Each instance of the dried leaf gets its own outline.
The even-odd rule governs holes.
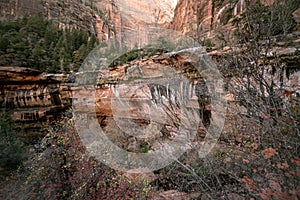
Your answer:
[[[253,143],[251,146],[253,150],[257,150],[259,146],[257,143]]]
[[[287,162],[283,163],[279,163],[277,164],[277,168],[285,170],[289,168],[289,166]]]
[[[272,194],[272,190],[269,188],[263,188],[261,189],[261,193],[259,193],[259,195],[261,198],[261,199],[265,200],[269,200],[270,199]]]
[[[290,173],[287,173],[286,171],[285,176],[286,176],[290,178],[294,176]]]
[[[290,195],[286,192],[274,192],[273,196],[274,198],[274,199],[289,200],[293,200],[295,199],[291,196],[288,196]]]
[[[275,191],[281,191],[282,190],[281,185],[277,182],[273,180],[269,180],[269,184],[271,188]]]
[[[291,175],[294,176],[299,176],[300,174],[300,169],[295,171],[290,172]]]
[[[291,162],[296,165],[299,166],[300,166],[300,158],[298,157],[294,159],[291,161]]]
[[[276,150],[272,148],[268,148],[266,149],[265,149],[261,152],[266,159],[268,159],[277,154],[278,154]]]
[[[228,195],[228,199],[234,200],[238,200],[243,199],[243,197],[235,193],[229,193]]]
[[[300,195],[300,189],[296,189],[294,190],[290,190],[289,193],[295,195]]]
[[[241,183],[242,182],[246,183],[246,187],[247,187],[249,191],[251,191],[257,188],[255,186],[253,180],[246,176],[245,176],[241,179]]]

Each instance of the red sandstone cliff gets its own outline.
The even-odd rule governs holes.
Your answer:
[[[220,28],[224,27],[231,18],[240,14],[246,9],[248,5],[254,2],[254,0],[247,1],[245,0],[230,1],[228,0],[205,0],[201,1],[193,0],[179,0],[176,8],[174,13],[174,17],[172,21],[169,26],[170,28],[195,37],[204,36],[211,36],[212,32]],[[261,0],[262,4],[268,5],[272,4],[274,0]],[[231,27],[224,30],[229,31]]]
[[[59,23],[61,28],[65,27],[79,29],[87,31],[91,34],[97,35],[100,41],[105,40],[115,35],[127,30],[137,30],[144,27],[149,24],[164,24],[172,21],[177,0],[157,0],[149,1],[127,0],[118,1],[102,0],[89,0],[85,1],[75,0],[66,0],[68,1],[58,0],[10,0],[0,2],[0,19],[11,19],[17,17],[21,17],[27,14],[31,15],[32,14],[43,13],[45,17],[52,19],[58,23]]]

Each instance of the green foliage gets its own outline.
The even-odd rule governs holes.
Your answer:
[[[124,63],[126,63],[134,60],[151,56],[155,55],[156,53],[160,53],[164,51],[162,48],[147,48],[143,49],[137,49],[127,52],[112,62],[109,66],[109,68],[116,67],[114,66],[120,65]]]
[[[13,65],[33,68],[47,72],[67,72],[71,70],[77,71],[84,59],[92,49],[96,46],[98,42],[95,36],[89,36],[86,32],[67,28],[63,30],[58,27],[58,25],[49,20],[46,20],[40,13],[39,15],[27,16],[11,21],[0,21],[0,65]]]
[[[157,49],[161,49],[166,52],[169,52],[175,49],[176,47],[174,43],[168,40],[165,37],[161,36],[149,47],[151,47]]]
[[[213,0],[212,3],[212,7],[215,8],[220,8],[222,6],[223,2],[222,0]]]
[[[208,38],[204,38],[202,42],[201,42],[203,46],[209,47],[213,47],[214,46],[213,42],[209,39]]]
[[[148,153],[151,148],[151,146],[147,143],[142,143],[143,144],[140,144],[139,148],[134,152],[138,153]]]
[[[222,19],[222,24],[225,25],[229,22],[229,20],[233,18],[233,8],[229,8],[228,10],[227,8],[225,15],[224,14],[224,19]]]
[[[17,168],[27,157],[27,151],[24,145],[15,132],[12,127],[12,123],[7,113],[1,113],[0,118],[0,167],[5,169],[7,170],[11,170]]]

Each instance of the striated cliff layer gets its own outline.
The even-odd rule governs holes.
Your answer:
[[[148,1],[122,1],[114,3],[113,1],[98,1],[96,5],[101,12],[95,12],[95,8],[75,0],[61,1],[42,0],[28,1],[9,0],[0,2],[1,17],[8,17],[21,16],[34,10],[38,12],[42,11],[48,18],[57,19],[61,26],[87,30],[97,35],[100,40],[105,40],[118,33],[128,31],[137,32],[150,25],[165,25],[170,22],[170,28],[195,37],[212,37],[216,30],[225,30],[229,32],[232,27],[226,23],[232,16],[240,14],[245,8],[245,0],[240,0],[234,3],[228,1],[210,0],[205,1],[185,0],[180,0],[175,10],[176,1],[160,1],[152,0],[150,6]],[[63,75],[59,74],[45,74],[41,72],[17,67],[0,67],[0,109],[13,111],[12,115],[26,134],[39,134],[39,129],[43,123],[51,120],[70,107],[74,99],[85,101],[85,97],[96,87],[97,97],[94,102],[99,120],[104,126],[110,123],[106,120],[112,117],[114,108],[112,108],[111,99],[114,89],[122,89],[121,94],[126,98],[137,96],[141,97],[140,90],[133,90],[129,85],[123,84],[116,86],[116,82],[130,71],[139,75],[139,70],[144,71],[150,77],[155,78],[160,71],[158,66],[184,67],[189,66],[189,61],[167,55],[162,59],[148,57],[141,61],[133,61],[110,69],[108,77],[101,77],[96,85],[82,86],[75,83],[76,74]],[[283,64],[299,65],[299,32],[286,35],[290,42],[282,43],[276,43],[268,56],[269,61],[278,60]],[[130,116],[136,120],[142,120],[146,124],[147,108],[142,104],[131,103],[134,115]],[[155,86],[148,86],[142,89],[149,92],[143,95],[153,101],[157,98],[151,90],[163,94],[168,93],[166,89]],[[215,59],[233,50],[228,47],[209,52]],[[194,108],[201,108],[198,101],[200,97],[194,96],[195,92],[190,92],[191,98],[190,104]],[[190,91],[194,91],[198,82],[189,77],[193,80],[186,87]],[[137,42],[134,34],[129,34],[133,42]],[[299,9],[294,16],[299,22]],[[120,117],[126,117],[120,110]],[[296,76],[297,82],[293,85],[298,84],[299,76]],[[86,111],[82,106],[82,112]],[[239,48],[236,52],[243,50]]]
[[[110,1],[109,3],[105,1],[97,1],[97,6],[99,10],[104,10],[104,17],[106,20],[111,22],[111,28],[115,31],[112,33],[109,32],[108,27],[103,26],[103,22],[98,23],[98,30],[101,30],[102,38],[107,39],[112,37],[112,35],[118,34],[126,32],[139,32],[139,30],[145,30],[149,26],[165,26],[173,20],[174,15],[174,11],[177,4],[177,0],[152,0],[148,1],[128,0],[124,0],[120,1]],[[123,35],[123,37],[131,37],[127,35]]]
[[[100,32],[97,25],[105,20],[105,26],[110,26],[109,22],[104,19],[102,11],[95,9],[92,2],[86,3],[82,3],[81,1],[75,0],[62,1],[62,0],[57,1],[53,0],[8,0],[0,2],[0,19],[12,19],[17,17],[21,17],[25,15],[31,15],[41,13],[48,19],[52,19],[57,22],[61,28],[69,27],[68,28],[78,29],[87,31],[91,34],[98,35]]]
[[[45,74],[39,71],[26,68],[16,67],[0,67],[0,110],[12,111],[12,118],[19,124],[20,132],[26,135],[41,135],[40,129],[43,123],[52,121],[65,111],[72,107],[72,101],[75,101],[76,112],[81,112],[89,115],[91,111],[91,104],[95,110],[100,123],[104,126],[110,125],[114,127],[111,123],[115,122],[112,117],[126,118],[137,121],[140,125],[147,124],[150,118],[158,123],[165,119],[156,118],[159,108],[154,116],[152,112],[151,104],[160,105],[163,111],[175,109],[165,104],[156,104],[165,100],[168,102],[176,102],[176,98],[187,98],[184,104],[187,108],[199,110],[203,113],[197,117],[199,120],[201,117],[204,124],[209,123],[210,111],[210,105],[209,101],[205,100],[209,97],[206,86],[201,82],[202,78],[195,70],[190,59],[175,53],[168,54],[157,53],[154,55],[131,61],[109,68],[106,73],[100,72],[90,72],[71,74]],[[278,56],[274,58],[271,54],[268,56],[269,62],[275,61],[282,63],[299,63],[299,57],[297,56],[295,48],[288,48],[275,47],[272,52]],[[300,87],[299,72],[289,76],[289,81],[285,75],[284,80],[293,91],[299,91]],[[83,84],[75,80],[83,76],[91,78],[96,74],[97,79],[96,83],[89,83]],[[213,51],[208,54],[216,59],[227,54],[230,49],[219,51]],[[178,94],[172,93],[169,89],[177,81],[181,89]],[[174,74],[165,84],[161,79],[163,73],[171,73],[174,69]],[[125,102],[121,102],[117,99],[114,100],[117,90],[120,99],[125,99]],[[91,102],[89,99],[94,90],[95,94],[95,99]],[[177,121],[171,117],[168,126]],[[182,74],[184,78],[175,78],[178,74]],[[128,106],[123,109],[122,104]],[[230,101],[234,99],[228,99]]]
[[[55,120],[60,114],[73,106],[71,101],[75,101],[74,107],[77,112],[81,112],[89,115],[91,111],[90,103],[92,103],[101,124],[105,126],[113,122],[112,117],[126,118],[139,121],[140,124],[146,124],[151,114],[155,123],[165,123],[170,126],[178,120],[171,118],[166,122],[164,118],[157,117],[158,111],[154,116],[149,106],[153,104],[162,109],[157,111],[167,110],[161,106],[168,106],[172,101],[174,105],[170,110],[178,109],[175,105],[175,101],[180,101],[180,97],[171,92],[173,90],[171,85],[165,84],[161,84],[155,79],[161,79],[166,67],[175,70],[178,74],[182,73],[189,81],[178,82],[181,87],[180,92],[188,103],[185,105],[191,109],[203,110],[206,115],[203,119],[205,123],[209,123],[209,105],[198,102],[206,96],[205,92],[199,92],[205,90],[198,76],[190,72],[194,71],[189,59],[176,54],[159,54],[139,60],[131,61],[108,69],[108,71],[105,76],[98,74],[98,82],[82,84],[76,82],[75,79],[82,76],[92,77],[96,72],[88,72],[65,75],[61,74],[47,74],[26,68],[16,67],[0,67],[0,75],[1,79],[0,90],[0,109],[10,111],[14,120],[19,124],[20,132],[26,135],[41,135],[40,129],[43,123]],[[116,90],[118,90],[121,99],[125,99],[123,103],[119,103],[114,100]],[[93,91],[95,91],[95,97],[94,102],[90,102],[89,99]],[[169,103],[165,104],[158,104],[164,99]],[[122,107],[124,103],[129,106]],[[169,80],[170,84],[175,82]],[[200,115],[196,117],[199,121]],[[150,79],[152,83],[148,83]]]
[[[20,134],[31,135],[37,135],[42,136],[41,130],[42,124],[56,118],[60,112],[71,106],[71,102],[70,100],[71,94],[67,84],[69,81],[67,75],[57,74],[44,74],[39,71],[27,68],[12,66],[3,67],[0,68],[0,110],[10,112],[14,120],[18,125]],[[67,83],[65,85],[61,83]]]
[[[233,33],[234,29],[230,22],[234,17],[238,16],[245,11],[248,5],[251,5],[256,1],[252,0],[249,1],[245,0],[237,0],[233,1],[229,0],[206,0],[202,1],[188,0],[179,0],[176,8],[174,12],[174,17],[172,21],[168,26],[170,28],[181,32],[186,35],[203,40],[205,38],[215,39],[221,34],[233,39]],[[294,18],[299,27],[299,10],[293,13]],[[264,5],[270,5],[275,2],[272,0],[261,0],[260,2]]]
[[[61,0],[7,0],[0,2],[0,19],[12,19],[16,17],[21,17],[25,15],[29,15],[41,13],[46,17],[59,23],[61,28],[65,27],[83,30],[87,31],[91,34],[97,35],[100,41],[105,40],[115,35],[127,30],[137,30],[150,24],[165,24],[171,22],[173,18],[177,0],[163,0],[139,1],[135,0],[113,1],[106,0],[102,1],[96,0],[88,0],[84,1],[78,0],[69,0],[65,1]]]
[[[201,34],[210,32],[211,31],[220,25],[224,24],[224,20],[228,20],[225,15],[229,13],[229,9],[231,13],[234,8],[233,15],[239,14],[244,8],[244,1],[242,0],[235,4],[229,3],[228,0],[223,1],[215,0],[195,1],[193,0],[179,0],[178,4],[175,10],[175,14],[173,20],[169,26],[170,28],[195,37],[199,37]]]

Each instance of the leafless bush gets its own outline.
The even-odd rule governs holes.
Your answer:
[[[300,162],[299,153],[300,120],[299,116],[300,102],[297,96],[293,93],[295,89],[287,86],[286,70],[300,64],[295,60],[289,63],[274,51],[278,41],[288,44],[291,42],[285,40],[287,34],[292,31],[295,24],[291,16],[292,11],[299,7],[299,1],[290,0],[285,2],[275,1],[273,5],[265,6],[258,2],[251,5],[248,1],[248,9],[238,18],[234,20],[236,28],[235,37],[238,42],[233,44],[233,48],[217,58],[220,69],[226,81],[226,89],[234,98],[235,102],[230,102],[227,115],[227,122],[218,146],[205,160],[191,159],[193,154],[189,152],[178,161],[178,163],[163,169],[162,176],[156,184],[162,187],[173,188],[187,192],[198,191],[202,192],[201,198],[220,199],[252,199],[296,199],[299,194],[299,168]]]

